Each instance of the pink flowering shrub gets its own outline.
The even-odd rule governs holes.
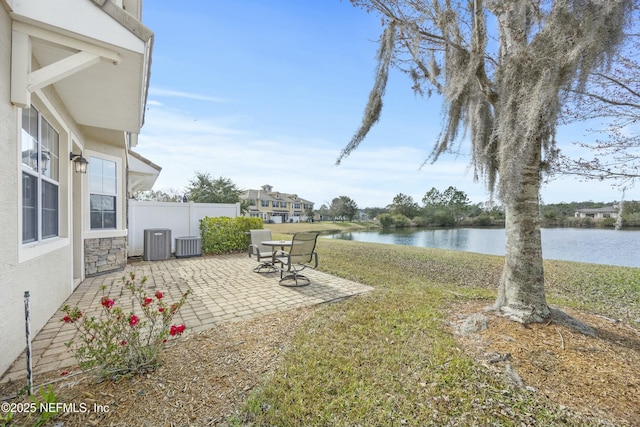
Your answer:
[[[158,290],[150,297],[144,287],[147,278],[143,277],[138,284],[134,273],[130,273],[129,278],[123,277],[123,287],[131,292],[131,298],[123,297],[121,301],[117,301],[104,295],[106,287],[103,286],[103,296],[101,300],[101,313],[99,317],[87,317],[76,307],[72,308],[66,305],[62,308],[65,314],[61,321],[74,325],[79,332],[74,339],[65,344],[75,350],[75,355],[82,369],[90,369],[97,368],[99,377],[116,377],[132,373],[146,372],[155,368],[160,362],[160,354],[168,339],[182,335],[186,328],[184,324],[179,325],[173,324],[173,319],[185,302],[189,292],[185,293],[178,302],[167,303],[163,292]],[[123,310],[123,306],[132,307],[137,302],[141,309],[136,312]]]

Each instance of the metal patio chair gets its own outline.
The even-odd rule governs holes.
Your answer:
[[[275,265],[274,266],[273,248],[262,244],[261,242],[272,240],[271,230],[267,229],[254,229],[250,230],[251,242],[248,248],[248,253],[250,258],[254,256],[259,263],[260,264],[253,269],[254,272],[265,272],[269,273],[278,271]]]
[[[276,251],[274,255],[274,259],[281,263],[280,276],[280,284],[284,286],[304,286],[310,284],[310,279],[306,276],[300,273],[307,267],[316,269],[318,262],[318,256],[315,249],[319,233],[315,232],[301,232],[293,234],[292,244],[288,252],[283,250]]]

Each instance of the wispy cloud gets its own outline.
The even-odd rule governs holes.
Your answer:
[[[163,167],[154,189],[183,191],[197,171],[208,173],[215,177],[221,176],[231,179],[240,189],[257,188],[265,184],[271,185],[278,191],[295,193],[320,205],[331,202],[333,198],[345,195],[354,199],[360,207],[387,206],[399,192],[411,196],[418,204],[428,190],[434,187],[442,192],[451,185],[465,192],[473,203],[487,201],[489,195],[482,182],[474,182],[468,156],[445,156],[433,164],[429,163],[420,168],[424,159],[428,157],[430,147],[419,148],[403,145],[364,144],[337,167],[335,163],[343,143],[320,138],[310,140],[304,135],[282,133],[277,135],[251,130],[252,116],[216,116],[212,118],[195,118],[189,112],[158,103],[147,112],[145,124],[136,151]],[[545,184],[542,188],[542,200],[546,203],[588,200],[606,201],[619,198],[619,194],[610,188],[610,183],[584,183],[566,179]]]
[[[185,92],[168,89],[157,88],[151,87],[149,90],[149,94],[152,96],[163,97],[180,98],[196,100],[211,102],[216,103],[227,103],[232,101],[225,98],[202,95],[203,94]]]
[[[407,146],[360,148],[337,167],[335,163],[342,144],[320,139],[310,141],[304,137],[293,135],[263,135],[243,130],[247,127],[240,118],[223,118],[195,120],[187,114],[160,107],[149,111],[136,151],[163,167],[155,189],[184,189],[197,171],[209,173],[214,177],[223,176],[230,179],[241,188],[258,188],[265,184],[273,185],[276,190],[291,193],[295,193],[320,205],[342,195],[351,196],[361,207],[374,206],[387,206],[398,193],[411,195],[417,203],[432,186],[442,190],[451,185],[468,192],[469,196],[479,201],[486,200],[486,195],[481,186],[472,183],[464,160],[438,162],[420,169],[421,161],[428,155],[427,151]]]

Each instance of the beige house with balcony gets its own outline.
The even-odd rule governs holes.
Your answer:
[[[150,71],[153,33],[141,23],[142,0],[0,0],[0,139],[2,146],[0,161],[0,290],[0,328],[4,334],[0,349],[0,376],[25,348],[25,296],[29,293],[31,329],[34,335],[39,331],[87,275],[120,269],[126,264],[128,243],[127,198],[134,192],[151,188],[160,170],[158,166],[133,152],[143,125]]]
[[[249,209],[245,216],[256,217],[262,218],[265,223],[280,223],[308,221],[307,213],[313,211],[314,202],[301,198],[297,194],[281,193],[273,190],[272,186],[268,185],[264,185],[258,190],[252,189],[246,190],[240,195],[240,199],[250,201]]]

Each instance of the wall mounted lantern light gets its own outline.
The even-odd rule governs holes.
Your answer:
[[[75,172],[78,173],[86,173],[87,171],[87,166],[89,162],[83,157],[82,158],[82,153],[78,154],[74,154],[73,152],[70,152],[70,160],[72,160],[74,164]]]

